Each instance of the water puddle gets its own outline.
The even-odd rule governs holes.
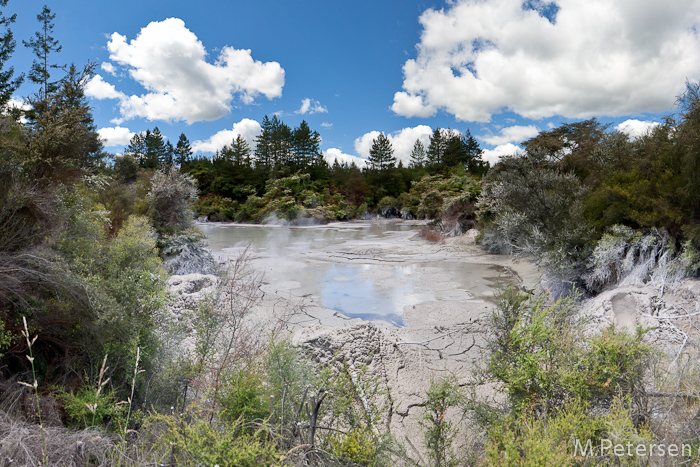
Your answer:
[[[328,309],[337,311],[346,316],[372,321],[383,321],[397,327],[405,326],[404,309],[424,302],[447,300],[454,301],[473,300],[493,301],[493,290],[497,281],[512,282],[513,276],[504,268],[488,264],[477,264],[460,261],[416,261],[404,264],[363,264],[305,260],[304,255],[313,250],[319,250],[345,242],[369,240],[386,237],[394,232],[414,230],[419,226],[404,223],[383,221],[334,225],[296,227],[223,224],[205,224],[198,226],[206,235],[212,251],[235,253],[249,247],[256,256],[254,266],[264,272],[265,282],[272,284],[285,284],[283,288],[298,297],[310,297],[314,303]]]

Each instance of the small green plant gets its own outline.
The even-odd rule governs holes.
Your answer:
[[[428,456],[433,466],[438,467],[456,466],[459,460],[455,457],[452,447],[453,442],[457,434],[457,426],[449,419],[448,410],[459,405],[462,398],[455,379],[431,380],[431,385],[426,394],[427,398],[424,415],[420,423],[423,429]]]
[[[94,386],[84,386],[78,390],[75,394],[69,393],[65,393],[58,397],[64,402],[64,408],[72,423],[77,426],[84,428],[105,424],[123,415],[124,413],[123,405],[117,404],[115,396],[113,392],[104,391],[105,386],[109,383],[109,378],[105,376],[109,368],[106,366],[107,356],[105,354],[99,373],[98,380]]]
[[[275,443],[268,435],[268,430],[264,427],[252,433],[248,433],[242,429],[241,422],[237,421],[230,425],[211,424],[199,416],[188,419],[176,416],[152,415],[145,420],[147,432],[163,431],[156,443],[160,446],[160,450],[166,453],[163,457],[169,458],[169,465],[200,465],[228,467],[282,466],[282,453],[277,450]]]

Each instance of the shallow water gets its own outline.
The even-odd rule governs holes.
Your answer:
[[[348,317],[376,321],[383,321],[398,327],[405,326],[403,315],[405,307],[436,300],[492,300],[494,284],[505,271],[498,266],[450,261],[416,261],[406,263],[371,264],[306,260],[305,255],[316,250],[323,250],[334,245],[385,238],[393,233],[420,229],[419,225],[398,221],[360,222],[299,227],[228,224],[200,224],[200,228],[207,236],[210,248],[215,252],[235,253],[249,246],[256,258],[255,267],[263,269],[266,283],[286,285],[294,296],[308,298],[327,309],[335,310]],[[428,274],[441,276],[440,287],[428,288],[422,280]]]

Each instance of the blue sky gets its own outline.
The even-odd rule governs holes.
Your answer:
[[[417,137],[426,142],[433,127],[472,131],[493,163],[500,155],[514,152],[520,142],[561,123],[594,117],[635,135],[674,110],[675,97],[683,92],[686,80],[700,79],[700,0],[554,0],[485,0],[421,1],[408,0],[208,1],[61,0],[57,1],[11,0],[3,13],[19,15],[13,29],[18,45],[10,64],[19,72],[29,70],[33,56],[22,44],[40,27],[35,18],[46,2],[56,15],[54,34],[64,49],[52,59],[58,64],[97,62],[98,75],[87,89],[96,122],[110,152],[119,153],[132,134],[156,127],[174,143],[184,131],[198,153],[209,155],[241,133],[252,143],[263,116],[275,114],[294,128],[303,118],[322,135],[322,147],[328,159],[356,160],[366,156],[377,132],[388,133],[399,158],[406,160]],[[18,101],[36,90],[26,83],[15,96]]]

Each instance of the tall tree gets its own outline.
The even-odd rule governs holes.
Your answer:
[[[433,168],[440,168],[444,161],[444,157],[447,146],[447,139],[445,133],[440,128],[436,128],[430,138],[429,146],[426,155],[428,165]]]
[[[368,165],[370,169],[382,172],[394,167],[395,167],[396,159],[393,155],[394,152],[391,143],[382,132],[378,137],[374,139],[370,152],[368,160]]]
[[[269,168],[271,167],[273,162],[272,155],[273,126],[271,121],[267,115],[265,115],[261,124],[261,133],[256,138],[255,161],[256,167]]]
[[[13,80],[14,68],[10,67],[3,71],[5,65],[15,51],[16,44],[10,25],[14,23],[16,19],[16,14],[6,17],[0,11],[0,27],[4,28],[4,34],[0,34],[0,108],[4,107],[21,84],[24,77],[22,74]],[[0,0],[0,7],[7,7],[8,0]]]
[[[225,145],[220,154],[223,159],[234,164],[233,165],[239,167],[243,166],[248,167],[251,165],[250,160],[251,150],[249,145],[245,138],[239,133],[233,141],[231,145]]]
[[[426,153],[425,148],[423,144],[420,140],[416,140],[410,158],[410,168],[422,168],[426,161]]]
[[[41,86],[39,95],[42,100],[46,100],[47,96],[55,92],[58,86],[58,81],[51,81],[51,74],[50,69],[57,69],[62,67],[58,65],[50,63],[50,55],[54,53],[58,53],[62,50],[62,46],[58,45],[58,40],[52,37],[54,26],[53,22],[56,15],[51,13],[51,10],[45,5],[41,13],[37,15],[37,19],[41,26],[40,29],[30,41],[23,41],[24,46],[33,50],[35,58],[28,76],[31,81]]]
[[[56,91],[40,102],[44,111],[34,115],[31,148],[41,175],[47,175],[50,171],[54,177],[64,177],[94,166],[102,157],[102,145],[84,91],[85,86],[93,76],[95,64],[90,64],[80,71],[72,64],[64,78],[60,80]],[[35,109],[39,103],[30,100]]]
[[[191,159],[193,153],[190,142],[184,133],[181,134],[174,150],[175,156],[175,161],[177,165],[181,167]]]
[[[293,137],[294,146],[293,150],[295,158],[294,164],[296,168],[303,171],[307,168],[318,164],[318,159],[321,154],[320,147],[321,138],[319,133],[311,128],[304,119],[295,130],[294,128]]]

